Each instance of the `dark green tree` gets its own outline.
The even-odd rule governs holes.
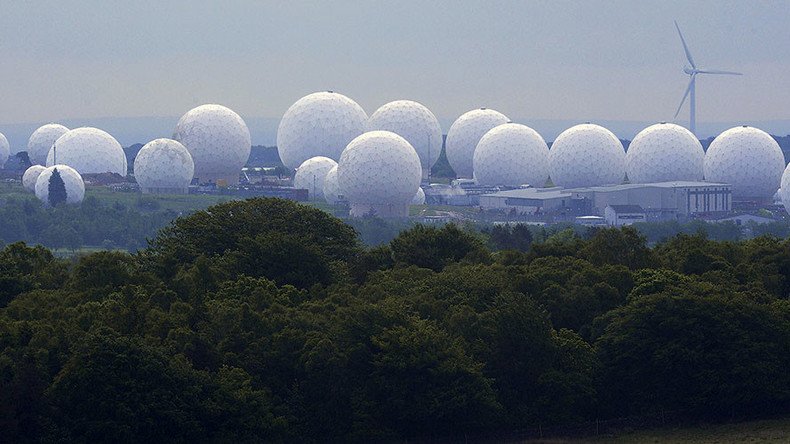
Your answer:
[[[439,271],[449,264],[463,260],[478,261],[487,260],[489,254],[480,238],[473,234],[463,230],[454,224],[448,224],[439,228],[420,224],[409,230],[403,232],[391,242],[394,261]]]
[[[67,200],[67,192],[62,178],[57,168],[54,168],[48,184],[48,202],[50,206],[55,207],[61,204],[65,204]]]

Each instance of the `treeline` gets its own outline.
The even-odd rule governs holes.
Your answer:
[[[103,251],[68,262],[54,258],[48,250],[13,243],[0,252],[0,401],[0,428],[9,441],[237,442],[242,441],[354,441],[455,438],[519,429],[665,411],[682,411],[690,418],[720,419],[743,414],[777,414],[790,407],[790,242],[768,237],[736,242],[715,242],[702,235],[678,235],[649,249],[645,238],[631,228],[597,230],[584,239],[568,229],[525,243],[523,227],[501,226],[487,238],[511,243],[512,249],[493,253],[481,235],[452,225],[437,227],[414,226],[383,246],[364,248],[351,227],[319,210],[274,198],[224,203],[175,221],[135,255]]]
[[[36,199],[26,199],[6,198],[0,206],[0,244],[8,244],[19,241],[23,241],[29,244],[40,244],[52,248],[66,248],[74,250],[84,246],[96,246],[108,249],[122,249],[134,251],[147,245],[146,239],[154,237],[160,228],[165,226],[178,216],[176,212],[168,210],[159,210],[159,204],[154,198],[139,196],[132,206],[117,202],[110,204],[101,201],[93,196],[89,196],[79,205],[64,205],[53,208],[46,207]]]

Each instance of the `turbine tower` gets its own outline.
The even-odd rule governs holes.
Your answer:
[[[689,66],[684,66],[683,72],[690,76],[690,80],[687,88],[674,117],[676,119],[687,97],[690,96],[689,101],[689,110],[690,114],[689,123],[689,130],[696,135],[696,99],[695,89],[696,75],[701,74],[734,75],[742,75],[742,73],[728,71],[701,69],[697,67],[681,32],[677,21],[675,21],[675,26],[678,32]]]

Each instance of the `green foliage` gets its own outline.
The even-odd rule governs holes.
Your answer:
[[[171,223],[140,253],[100,252],[63,262],[46,249],[15,242],[0,251],[0,426],[5,441],[279,442],[460,440],[470,436],[666,410],[684,412],[691,418],[727,418],[739,413],[778,413],[790,403],[790,242],[768,237],[726,242],[712,241],[703,233],[677,235],[651,248],[639,230],[611,229],[582,232],[571,229],[505,226],[479,236],[455,225],[410,227],[389,243],[363,249],[353,228],[314,208],[271,198],[221,204]],[[59,218],[66,227],[68,217],[91,219],[124,215],[130,205],[108,206],[86,200],[81,209],[64,206],[50,210],[17,202],[0,209]],[[46,231],[48,227],[19,228],[0,218],[8,228]],[[99,242],[118,239],[102,231]]]
[[[482,241],[472,233],[464,231],[454,224],[448,224],[439,228],[431,226],[418,225],[411,229],[403,232],[391,242],[394,261],[439,271],[449,264],[463,260],[478,261],[483,261],[487,259],[488,253],[485,249]]]
[[[67,192],[65,188],[65,184],[62,179],[60,173],[57,168],[54,168],[49,180],[48,187],[48,202],[51,207],[55,207],[67,203]]]

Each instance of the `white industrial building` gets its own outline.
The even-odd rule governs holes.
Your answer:
[[[607,225],[614,226],[619,226],[630,225],[639,222],[644,222],[648,219],[646,213],[642,207],[638,205],[607,205],[604,210],[604,217]]]
[[[540,215],[556,214],[569,216],[588,215],[604,216],[604,211],[607,206],[622,205],[639,205],[644,211],[648,220],[672,219],[688,217],[700,213],[726,213],[732,210],[732,193],[730,185],[722,183],[690,182],[668,182],[637,184],[630,184],[577,188],[531,188],[503,191],[480,196],[480,207],[484,209]]]

